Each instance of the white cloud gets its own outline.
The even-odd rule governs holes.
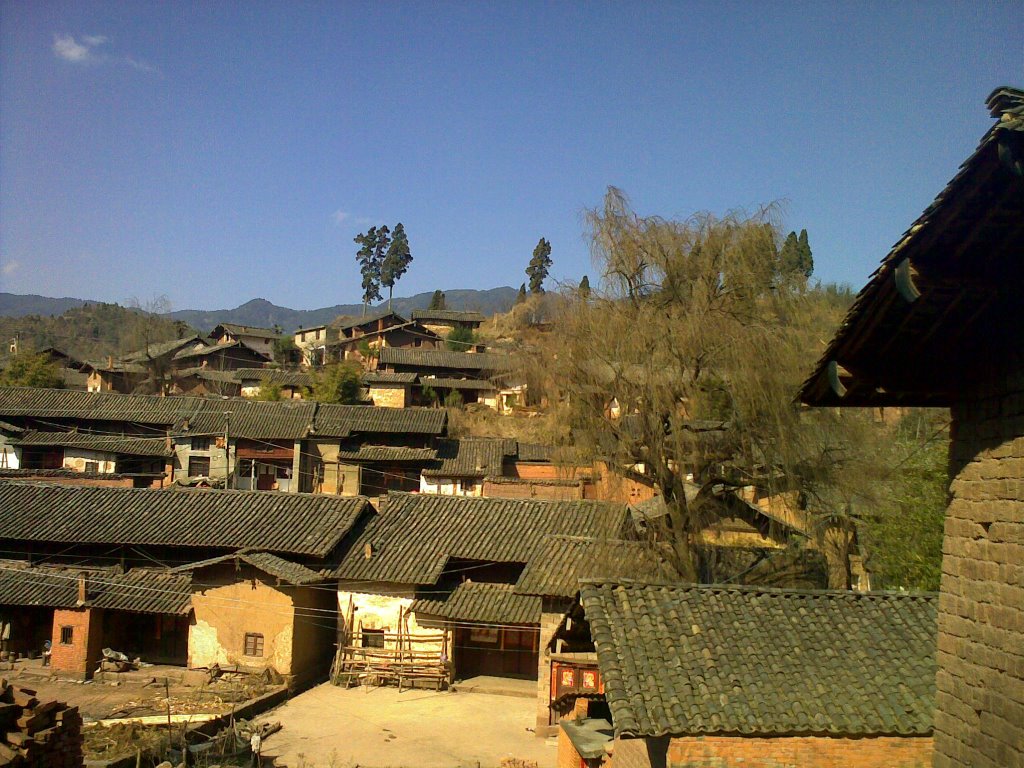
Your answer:
[[[70,63],[83,65],[103,63],[125,65],[146,73],[160,73],[157,68],[131,55],[114,56],[99,48],[109,43],[109,37],[102,35],[83,35],[80,41],[70,34],[55,34],[52,49],[55,55],[59,58]]]
[[[336,224],[341,225],[351,217],[350,213],[339,209],[332,214],[332,219]]]
[[[52,49],[57,57],[73,63],[85,63],[95,59],[96,57],[92,49],[101,43],[89,43],[88,40],[96,40],[99,36],[91,36],[84,38],[85,45],[78,43],[72,35],[55,34]]]
[[[3,264],[0,270],[4,276],[10,276],[17,272],[21,266],[19,261],[12,260]]]

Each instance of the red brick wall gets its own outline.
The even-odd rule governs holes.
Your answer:
[[[95,670],[101,654],[102,637],[102,611],[98,609],[83,608],[79,609],[55,609],[53,621],[53,634],[51,640],[51,665],[54,672],[73,677],[90,678]],[[72,627],[72,644],[61,644],[62,627]]]
[[[668,764],[680,768],[722,768],[739,764],[745,768],[922,768],[932,763],[932,737],[878,737],[856,738],[802,737],[757,738],[734,736],[706,736],[702,737],[672,738],[668,748]]]

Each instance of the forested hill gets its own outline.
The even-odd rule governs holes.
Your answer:
[[[289,333],[298,328],[326,324],[340,315],[359,315],[363,309],[361,304],[342,304],[311,310],[297,310],[279,306],[260,297],[232,309],[202,310],[178,310],[167,315],[170,319],[184,322],[200,330],[209,331],[219,323],[226,322],[263,327],[279,326]],[[46,317],[60,315],[68,310],[88,304],[93,307],[119,307],[115,304],[94,303],[75,298],[50,298],[41,296],[0,293],[0,313],[4,328],[12,326],[6,320],[28,316]],[[516,289],[509,287],[501,287],[488,290],[454,289],[445,291],[447,309],[479,311],[486,315],[508,311],[516,297]],[[393,299],[393,309],[402,315],[429,306],[433,292],[426,292],[409,297]]]
[[[0,338],[4,343],[3,353],[7,352],[7,344],[16,339],[23,350],[39,350],[52,346],[79,359],[98,360],[110,355],[119,356],[143,347],[147,338],[152,341],[169,340],[195,332],[186,323],[114,304],[96,303],[82,303],[67,310],[59,315],[32,314],[15,317],[0,317]]]
[[[362,304],[342,304],[311,310],[296,310],[276,305],[259,297],[233,309],[225,309],[205,311],[197,310],[183,310],[170,313],[170,317],[182,321],[202,330],[211,330],[217,323],[228,322],[261,327],[273,327],[277,325],[289,333],[301,327],[308,327],[327,324],[340,315],[359,315],[363,310]],[[487,290],[455,289],[444,291],[448,310],[475,310],[487,315],[508,311],[516,298],[517,290],[508,286]],[[409,297],[393,299],[392,306],[394,311],[405,316],[415,309],[426,309],[430,304],[434,292],[426,292]],[[384,302],[368,309],[384,308],[388,305]]]

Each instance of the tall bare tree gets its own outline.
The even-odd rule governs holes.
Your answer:
[[[752,214],[697,214],[682,221],[638,216],[620,190],[609,188],[603,207],[587,213],[594,258],[603,278],[587,300],[570,296],[562,304],[559,333],[550,335],[550,347],[542,351],[553,398],[568,403],[576,442],[586,451],[625,467],[634,467],[651,477],[665,499],[673,564],[682,578],[696,580],[700,567],[692,544],[711,516],[735,498],[734,490],[754,486],[792,498],[793,504],[843,513],[852,498],[865,490],[848,483],[863,455],[854,449],[860,431],[870,429],[870,420],[860,414],[802,413],[793,401],[801,376],[809,370],[844,306],[798,288],[780,267],[775,209],[769,207]]]

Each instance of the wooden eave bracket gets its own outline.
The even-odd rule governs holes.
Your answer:
[[[837,361],[833,360],[827,364],[827,374],[830,387],[834,394],[841,398],[845,397],[847,393],[847,387],[842,383],[841,378],[843,376],[849,377],[849,373],[839,365]]]
[[[909,258],[903,258],[896,266],[894,270],[894,280],[897,290],[906,302],[911,303],[920,298],[921,294],[914,281],[915,271],[911,263]]]

